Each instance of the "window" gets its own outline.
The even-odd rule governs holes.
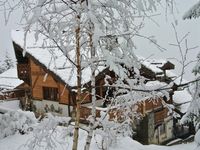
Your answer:
[[[163,123],[160,127],[160,134],[165,134],[166,132],[166,125]]]
[[[58,89],[57,88],[49,87],[43,87],[43,98],[47,100],[51,100],[56,101],[58,100]]]

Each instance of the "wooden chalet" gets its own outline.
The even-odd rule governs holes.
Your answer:
[[[17,60],[17,68],[19,80],[20,79],[24,81],[24,89],[29,90],[29,97],[32,101],[32,110],[39,114],[50,112],[60,115],[69,116],[73,116],[73,107],[75,106],[76,92],[76,74],[72,67],[62,52],[58,52],[54,49],[50,50],[41,46],[34,46],[34,38],[29,38],[27,42],[27,46],[25,55],[23,57],[23,33],[19,31],[12,32],[12,35],[14,48]],[[151,102],[149,98],[144,100],[137,104],[139,107],[138,112],[142,113],[143,119],[136,123],[137,128],[136,129],[138,134],[137,139],[144,144],[148,144],[152,143],[159,144],[165,142],[173,137],[172,128],[173,123],[172,116],[168,111],[168,110],[162,102],[164,98],[160,97],[152,101]],[[154,67],[147,66],[147,64],[143,64],[140,71],[142,75],[146,77],[149,81],[153,80],[157,80],[169,82],[166,74],[166,70],[174,69],[174,65],[169,62],[163,63],[164,62],[157,64],[150,64],[154,66]],[[108,69],[104,67],[97,68],[99,71],[96,75],[96,84],[99,87],[96,89],[97,95],[97,105],[102,107],[102,97],[105,97],[106,89],[103,87],[104,83],[104,79],[105,75],[109,75],[115,79],[115,74]],[[91,111],[89,107],[88,107],[91,103],[91,96],[87,92],[83,92],[82,96],[84,100],[83,105],[81,112],[81,118],[86,119],[90,115]],[[85,68],[82,74],[84,81],[85,82],[81,83],[89,86],[90,80],[90,68]],[[170,101],[167,102],[172,104],[172,94],[170,94]],[[103,109],[97,109],[98,116]],[[155,68],[157,72],[156,72],[151,68]],[[109,95],[112,96],[112,93]]]
[[[49,69],[37,59],[34,56],[27,52],[25,58],[22,54],[23,50],[19,45],[14,42],[14,47],[17,60],[18,76],[21,80],[22,80],[28,85],[27,89],[29,89],[30,95],[30,99],[34,100],[33,101],[33,106],[32,106],[34,111],[40,114],[47,112],[54,112],[60,114],[67,115],[65,116],[70,116],[70,113],[73,109],[69,107],[73,105],[73,99],[74,93],[72,90],[59,76]],[[45,55],[42,57],[46,57]]]
[[[33,44],[34,39],[31,40],[26,44],[30,46],[27,47],[25,56],[23,56],[23,33],[19,31],[12,32],[13,38],[13,42],[15,53],[17,60],[17,65],[18,75],[19,79],[23,80],[26,86],[24,88],[29,91],[30,99],[33,100],[32,108],[37,114],[41,114],[47,112],[52,112],[57,114],[61,114],[67,116],[71,116],[73,112],[73,107],[75,106],[76,92],[76,71],[70,62],[66,58],[61,51],[57,49],[53,49],[52,51],[47,48],[41,48],[41,46],[36,46]],[[82,73],[83,79],[84,79],[83,84],[90,83],[90,77],[91,73],[90,68],[85,68]],[[91,103],[90,95],[86,92],[81,95],[84,99],[83,103]],[[98,95],[103,95],[103,88],[97,88]],[[98,70],[102,72],[106,72],[106,67],[99,67]],[[104,82],[101,82],[102,78],[100,76],[96,82],[101,85]],[[30,37],[34,37],[34,35],[30,35]]]
[[[142,64],[140,71],[140,74],[150,80],[150,81],[155,80],[156,80],[168,83],[172,81],[172,79],[167,73],[168,70],[173,70],[175,68],[174,64],[173,64],[170,62],[165,60],[153,59],[149,59],[139,58]]]
[[[162,144],[167,142],[174,138],[173,121],[173,117],[172,112],[169,112],[169,110],[163,102],[165,102],[166,101],[162,98],[158,98],[157,100],[153,100],[149,99],[145,100],[145,101],[138,104],[139,108],[139,110],[143,116],[143,118],[137,123],[136,124],[136,134],[135,139],[144,144]],[[165,103],[169,103],[168,101]],[[171,97],[170,100],[171,102]]]

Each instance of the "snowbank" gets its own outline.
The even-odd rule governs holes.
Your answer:
[[[167,146],[147,145],[143,145],[136,141],[131,139],[130,137],[120,137],[122,138],[118,138],[117,143],[113,143],[113,145],[108,149],[111,150],[191,150],[195,148],[197,146],[193,143],[184,144],[173,146]],[[4,139],[0,140],[0,148],[6,150],[18,150],[19,146],[20,148],[20,150],[27,150],[27,146],[26,144],[29,140],[33,138],[33,136],[31,132],[30,134],[22,135],[18,134],[8,137]],[[65,141],[61,146],[58,142],[55,146],[55,150],[61,150],[65,149],[68,150],[72,149],[72,144],[73,140],[71,139],[74,137],[70,136],[65,136]],[[81,130],[80,131],[78,149],[78,150],[82,150],[84,149],[85,141],[87,134],[85,131]],[[101,149],[101,138],[98,136],[96,136],[92,141],[91,148],[89,149],[93,150],[97,150]],[[58,134],[58,132],[55,133],[58,135],[55,135],[57,141],[61,142],[64,134],[61,127],[57,128],[57,131],[62,131],[62,133]],[[37,148],[37,150],[42,150],[45,148],[43,147],[41,148]]]
[[[3,100],[1,101],[0,102],[0,113],[5,113],[9,111],[15,111],[20,109],[19,105],[20,107],[20,101],[18,100]]]

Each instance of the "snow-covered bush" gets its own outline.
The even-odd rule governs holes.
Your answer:
[[[6,53],[5,60],[3,61],[0,60],[0,73],[1,73],[9,69],[14,67],[14,62],[13,61],[8,54],[9,53]]]
[[[37,120],[32,112],[25,112],[20,110],[18,111],[11,111],[7,113],[3,114],[0,114],[0,139],[1,139],[8,136],[12,135],[16,133],[20,133],[22,134],[27,133],[32,126],[32,125],[36,123]]]
[[[56,149],[57,145],[61,145],[66,144],[65,141],[65,139],[70,131],[69,130],[68,126],[71,119],[70,117],[65,117],[53,116],[52,114],[48,113],[46,117],[36,126],[33,129],[33,138],[30,139],[24,146],[31,150],[36,150],[40,147],[41,148],[48,149],[53,150],[51,149]],[[58,128],[59,125],[63,125],[67,128]]]
[[[117,143],[117,139],[121,136],[130,136],[132,134],[132,130],[130,124],[130,120],[124,120],[124,121],[119,123],[118,121],[114,119],[111,122],[109,119],[110,117],[108,116],[110,115],[105,112],[101,111],[101,117],[97,119],[98,124],[96,125],[100,126],[96,128],[95,132],[95,136],[102,140],[100,141],[95,141],[97,142],[101,142],[98,144],[102,146],[100,147],[103,149],[107,149],[111,146],[116,144]]]

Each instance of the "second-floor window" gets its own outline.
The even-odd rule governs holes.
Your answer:
[[[43,87],[43,99],[47,100],[51,100],[56,101],[58,100],[58,88],[48,87]]]

